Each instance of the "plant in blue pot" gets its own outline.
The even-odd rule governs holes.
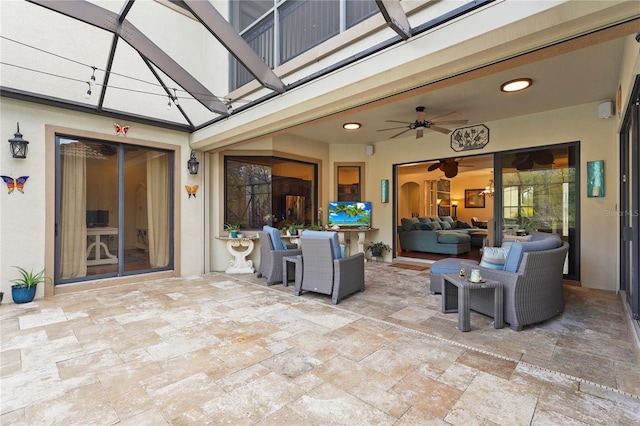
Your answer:
[[[12,284],[12,297],[15,303],[18,304],[27,303],[33,301],[39,283],[52,284],[52,279],[44,275],[45,270],[44,269],[37,273],[34,273],[33,270],[29,271],[20,267],[15,267],[20,273],[21,277],[16,279],[11,280]]]
[[[229,223],[225,225],[225,231],[229,232],[229,237],[232,238],[236,238],[238,237],[238,233],[240,229],[240,224],[235,224]]]

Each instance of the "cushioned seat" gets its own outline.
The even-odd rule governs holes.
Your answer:
[[[441,285],[441,279],[436,278],[443,274],[454,273],[459,273],[461,266],[461,262],[463,259],[455,258],[447,258],[434,262],[431,266],[430,272],[432,279],[431,278],[430,290],[431,294],[440,293],[442,292]],[[465,259],[464,258],[465,262],[473,262],[475,261]]]
[[[447,244],[458,244],[466,242],[470,242],[470,235],[453,231],[451,232],[438,232],[438,242]]]
[[[560,235],[538,232],[532,232],[530,241],[523,242],[517,241],[507,247],[487,247],[479,264],[466,259],[449,258],[432,263],[430,289],[432,293],[442,293],[442,273],[457,273],[462,267],[468,272],[473,268],[479,268],[483,278],[500,282],[504,290],[504,319],[513,330],[522,330],[523,326],[543,321],[557,315],[564,307],[563,290],[563,269],[569,246],[561,241]],[[470,295],[470,309],[488,315],[493,313],[493,296],[491,292],[477,291]]]

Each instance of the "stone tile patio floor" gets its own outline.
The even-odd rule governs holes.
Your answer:
[[[457,331],[457,315],[440,313],[440,296],[428,294],[429,271],[408,270],[371,262],[366,265],[366,289],[333,306],[328,296],[306,293],[296,298],[292,286],[268,286],[254,275],[228,275],[217,273],[62,295],[19,306],[5,302],[1,307],[1,424],[50,425],[228,425],[422,425],[426,424],[483,425],[640,425],[640,370],[619,299],[614,293],[566,286],[566,310],[555,319],[515,332],[508,328],[493,330],[490,318],[472,312],[470,333]]]

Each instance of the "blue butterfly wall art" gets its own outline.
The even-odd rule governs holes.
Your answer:
[[[15,178],[9,176],[1,175],[1,177],[6,184],[8,188],[8,193],[10,194],[17,188],[19,192],[24,193],[24,184],[29,176],[23,176]]]

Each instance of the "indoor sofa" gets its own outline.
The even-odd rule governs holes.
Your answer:
[[[468,232],[463,230],[453,229],[449,225],[448,229],[442,229],[441,221],[431,218],[403,218],[401,221],[402,225],[398,227],[398,235],[400,242],[400,246],[403,251],[415,251],[432,253],[456,255],[469,252],[471,249],[471,238]]]
[[[532,232],[529,241],[515,241],[507,247],[486,247],[480,263],[465,259],[448,258],[433,263],[431,267],[431,293],[441,293],[443,284],[442,273],[459,273],[462,267],[468,274],[472,268],[479,268],[482,278],[500,281],[503,287],[504,313],[504,321],[510,324],[511,329],[518,331],[525,325],[533,324],[551,318],[561,312],[564,306],[563,279],[563,269],[569,247],[568,243],[562,241],[558,234]],[[489,289],[479,289],[470,293],[470,309],[493,317],[494,301],[493,292]]]

